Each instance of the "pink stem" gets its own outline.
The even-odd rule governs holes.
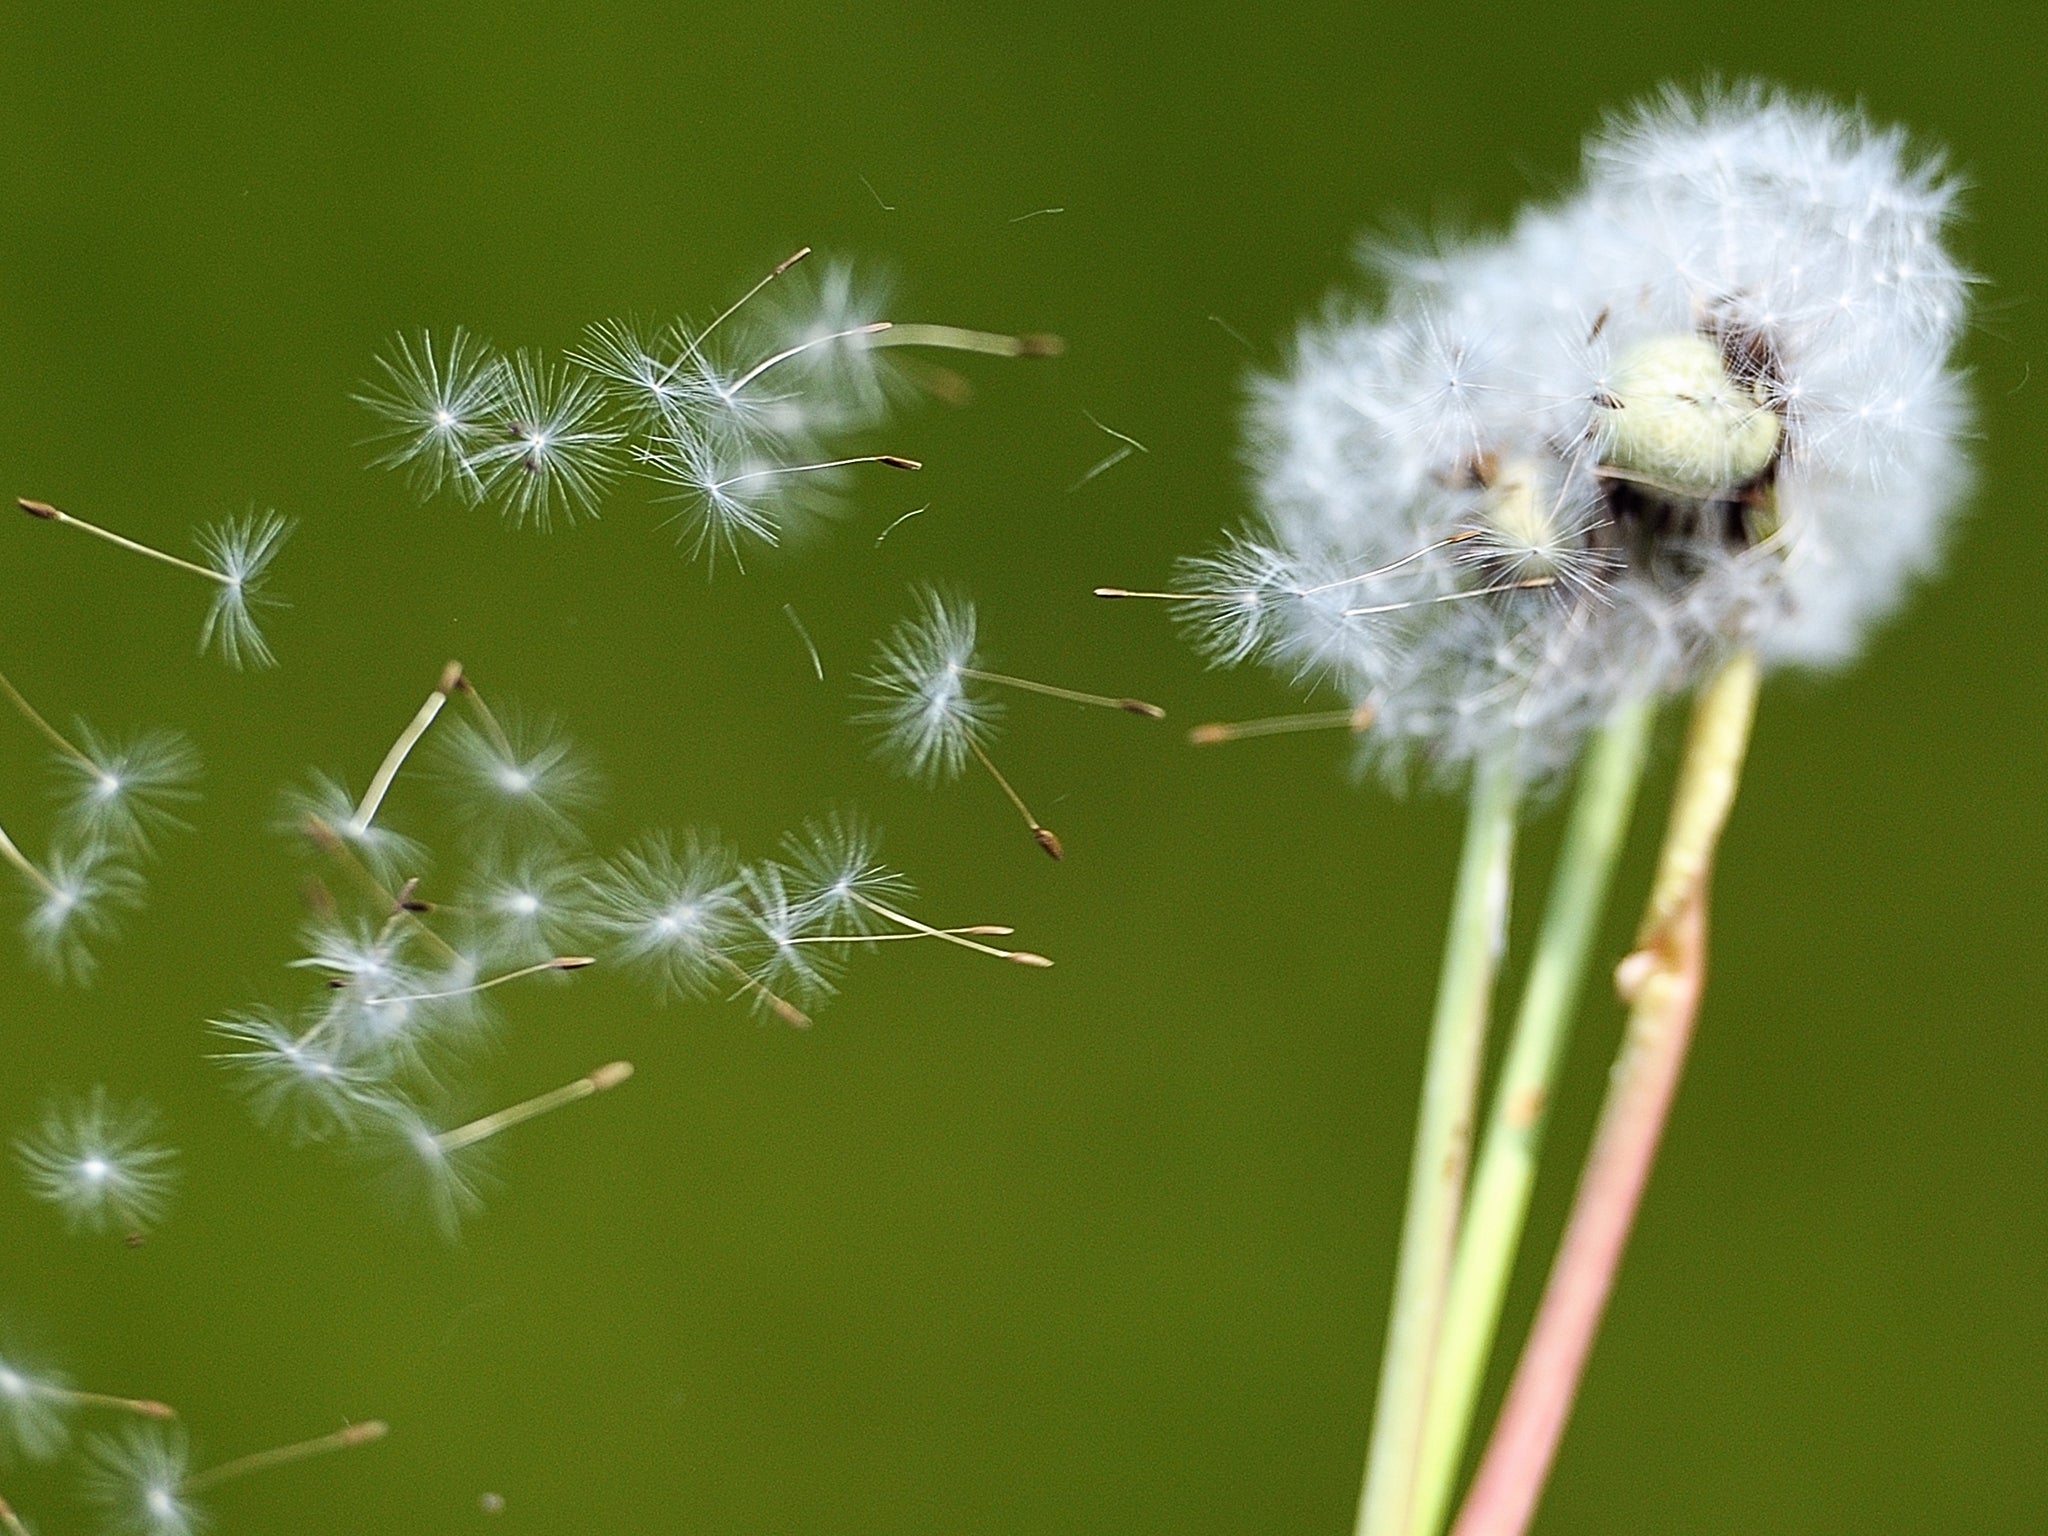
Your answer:
[[[1704,990],[1706,951],[1706,888],[1701,881],[1653,944],[1625,960],[1619,975],[1633,1007],[1623,1056],[1618,1062],[1560,1249],[1494,1432],[1451,1536],[1523,1536],[1531,1521],[1553,1462],[1622,1258],[1672,1104]]]

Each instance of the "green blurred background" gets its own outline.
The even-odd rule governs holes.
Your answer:
[[[9,4],[0,27],[0,485],[180,548],[195,522],[261,504],[304,520],[279,569],[278,672],[240,677],[189,654],[204,595],[179,578],[27,519],[0,524],[4,665],[58,715],[187,726],[210,762],[198,835],[171,845],[150,908],[89,990],[53,988],[0,948],[0,1132],[20,1128],[52,1085],[99,1082],[160,1104],[186,1157],[183,1198],[145,1247],[66,1237],[9,1172],[0,1186],[0,1318],[49,1340],[81,1383],[175,1400],[209,1461],[382,1414],[387,1444],[220,1490],[223,1532],[1342,1532],[1356,1494],[1459,806],[1352,785],[1334,739],[1187,750],[1177,726],[1287,707],[1264,676],[1205,674],[1156,612],[1089,602],[1095,583],[1151,581],[1244,510],[1235,421],[1245,380],[1348,269],[1353,238],[1389,219],[1491,223],[1567,180],[1597,114],[1667,80],[1754,72],[1866,103],[1951,149],[1974,187],[1962,250],[1988,277],[1970,350],[1983,407],[1983,488],[1947,569],[1848,677],[1773,680],[1718,890],[1714,986],[1674,1126],[1539,1527],[1552,1532],[2006,1531],[2048,1525],[2048,1208],[2041,415],[2048,230],[2038,6],[1379,7],[528,4]],[[453,1248],[392,1213],[350,1168],[261,1133],[204,1059],[208,1014],[284,992],[296,885],[270,824],[279,787],[316,764],[362,778],[450,655],[498,696],[562,714],[608,767],[607,839],[653,824],[713,824],[758,853],[807,813],[852,802],[875,816],[935,915],[1006,922],[1061,963],[1041,974],[902,945],[866,961],[807,1035],[714,1003],[667,1006],[598,973],[524,997],[475,1094],[498,1103],[630,1055],[631,1087],[506,1139],[494,1203]],[[799,242],[894,272],[900,317],[1065,333],[1058,363],[969,363],[977,399],[904,415],[872,445],[925,458],[922,482],[864,482],[853,519],[805,548],[711,583],[672,550],[642,489],[614,494],[602,521],[537,538],[368,470],[356,389],[391,332],[427,323],[555,349],[599,317],[713,311]],[[1019,702],[1002,756],[1071,849],[1059,868],[1035,854],[985,783],[932,792],[889,779],[848,724],[850,677],[921,576],[973,591],[993,657],[1015,671],[1162,700],[1173,727]],[[1597,986],[1573,1058],[1534,1235],[1548,1249],[1619,1020]],[[28,1472],[3,1487],[44,1531],[80,1529],[66,1476]],[[40,800],[42,763],[12,727],[0,732],[0,806]],[[1518,935],[1533,915],[1556,817],[1532,830]],[[1150,447],[1073,490],[1114,444],[1084,411]],[[816,681],[782,606],[809,624],[828,676]],[[1532,1306],[1541,1251],[1518,1280],[1512,1329]],[[1630,854],[1639,888],[1661,789]]]

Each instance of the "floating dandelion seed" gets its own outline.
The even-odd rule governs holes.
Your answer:
[[[190,1536],[209,1522],[196,1496],[241,1477],[323,1454],[373,1443],[389,1433],[386,1423],[372,1420],[309,1440],[255,1453],[193,1473],[188,1440],[182,1429],[132,1424],[116,1435],[96,1435],[87,1439],[86,1497],[100,1512],[111,1536]]]
[[[213,1056],[233,1072],[235,1085],[262,1124],[279,1128],[295,1143],[325,1142],[358,1133],[375,1107],[382,1076],[348,1059],[343,1038],[320,1029],[321,1017],[299,1029],[272,1012],[258,1009],[234,1014],[209,1022],[212,1032],[233,1047]]]
[[[194,536],[206,563],[194,563],[110,531],[43,502],[24,498],[17,503],[23,511],[38,519],[75,527],[113,544],[214,582],[214,596],[202,624],[199,647],[202,653],[217,647],[224,661],[233,668],[273,666],[276,662],[256,617],[258,610],[284,605],[264,590],[270,566],[293,528],[292,521],[274,512],[252,513],[200,528]]]
[[[489,852],[452,910],[466,922],[479,954],[511,963],[532,963],[560,952],[591,927],[589,890],[593,871],[588,861],[544,845],[514,853]]]
[[[978,685],[1016,689],[1056,699],[1117,710],[1150,719],[1163,719],[1165,711],[1146,701],[1085,693],[983,669],[978,663],[976,612],[972,604],[927,587],[915,589],[916,611],[899,622],[879,646],[876,668],[863,679],[876,706],[856,719],[879,728],[878,753],[912,776],[938,781],[957,777],[970,759],[981,764],[1021,815],[1039,846],[1056,861],[1064,855],[1062,843],[1035,816],[986,751],[1001,716],[1000,705]]]
[[[806,822],[800,831],[785,838],[780,885],[794,895],[794,906],[808,918],[788,939],[789,944],[847,946],[913,938],[934,939],[1002,959],[1044,969],[1053,963],[1042,956],[974,942],[979,938],[1005,936],[1014,931],[1003,925],[976,925],[965,928],[935,928],[899,909],[916,895],[909,879],[878,859],[879,837],[856,816],[842,812]]]
[[[722,558],[738,564],[753,546],[773,546],[838,509],[844,472],[866,464],[914,470],[918,462],[900,454],[850,452],[836,441],[881,420],[910,377],[894,360],[909,348],[1011,357],[1053,356],[1064,348],[1056,336],[1006,334],[878,318],[881,295],[838,266],[825,271],[811,293],[794,304],[757,307],[758,297],[810,254],[807,246],[780,262],[706,327],[602,321],[557,365],[526,352],[498,358],[459,332],[447,345],[403,336],[379,366],[384,378],[358,398],[383,419],[388,446],[376,463],[409,471],[423,494],[452,481],[471,499],[488,494],[501,502],[510,521],[546,528],[554,512],[589,514],[620,469],[634,466],[674,491],[678,543],[712,567]],[[925,382],[941,395],[961,396],[966,381],[929,368]]]
[[[631,1062],[619,1061],[607,1064],[563,1086],[450,1129],[437,1129],[415,1106],[398,1099],[384,1104],[381,1129],[403,1177],[424,1193],[439,1226],[452,1235],[465,1217],[474,1213],[482,1204],[480,1148],[494,1137],[525,1122],[622,1084],[634,1074]]]
[[[112,1102],[101,1085],[84,1094],[58,1096],[49,1102],[38,1128],[15,1138],[16,1159],[30,1194],[58,1208],[72,1231],[142,1230],[157,1224],[176,1184],[177,1151],[159,1142],[160,1120],[147,1105]]]
[[[752,982],[731,952],[749,933],[738,861],[712,835],[690,832],[679,846],[669,832],[646,834],[603,864],[590,881],[590,922],[622,967],[650,975],[663,995],[697,996],[711,985],[732,980],[750,988]]]
[[[0,864],[12,869],[31,905],[21,927],[32,960],[60,981],[86,982],[97,968],[93,945],[115,932],[120,913],[140,907],[144,893],[143,878],[131,865],[99,842],[57,846],[40,867],[28,858],[4,828],[0,826]]]
[[[605,423],[603,392],[591,376],[524,351],[513,354],[502,370],[501,420],[492,425],[495,439],[476,451],[467,461],[488,496],[497,500],[508,522],[515,528],[530,524],[546,532],[558,510],[568,521],[594,513],[603,491],[617,472],[622,433]]]
[[[59,796],[63,823],[74,837],[137,854],[147,853],[159,833],[186,828],[173,809],[197,798],[191,786],[199,771],[198,754],[181,732],[155,728],[121,738],[103,738],[82,721],[74,723],[74,739],[57,730],[2,673],[0,693],[53,749],[62,780]]]
[[[595,803],[602,787],[589,755],[569,740],[555,721],[510,712],[502,719],[490,710],[470,679],[460,675],[455,684],[474,718],[454,722],[444,735],[439,766],[445,798],[459,819],[489,836],[502,839],[539,836],[558,844],[578,839],[577,818]]]
[[[458,327],[438,349],[429,334],[396,338],[391,356],[377,359],[383,379],[354,398],[384,420],[388,447],[373,461],[374,465],[407,470],[421,495],[431,495],[452,483],[468,501],[482,500],[485,488],[474,461],[506,418],[506,380],[503,362],[488,346]]]
[[[0,1354],[0,1462],[15,1454],[31,1461],[46,1461],[63,1452],[70,1442],[70,1415],[81,1409],[104,1409],[157,1420],[175,1419],[175,1411],[163,1403],[75,1389],[60,1373],[32,1364],[11,1352]]]

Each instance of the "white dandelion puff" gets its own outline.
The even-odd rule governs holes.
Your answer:
[[[201,770],[198,753],[184,733],[166,728],[145,729],[120,736],[102,736],[82,720],[74,724],[75,751],[58,752],[53,760],[60,774],[60,817],[65,827],[80,840],[140,854],[149,852],[162,834],[190,829],[177,812],[199,798],[193,786]]]
[[[680,843],[668,832],[646,834],[605,862],[589,881],[589,921],[610,954],[626,969],[649,975],[663,994],[698,995],[717,980],[734,978],[736,970],[730,951],[748,932],[740,875],[735,858],[710,835],[691,832]]]
[[[464,694],[477,701],[478,719],[453,721],[442,738],[438,766],[442,794],[459,822],[491,837],[516,839],[539,836],[557,844],[580,838],[579,818],[596,803],[602,788],[592,760],[552,719],[507,712],[501,719],[482,706],[480,697],[465,687]]]
[[[59,981],[87,982],[97,969],[95,946],[118,931],[120,917],[142,906],[146,882],[128,860],[96,841],[59,845],[41,866],[28,859],[4,829],[0,827],[0,863],[11,867],[31,905],[21,927],[32,960]]]
[[[210,1021],[210,1030],[231,1048],[215,1053],[214,1058],[233,1074],[233,1082],[261,1123],[280,1128],[295,1143],[330,1141],[355,1135],[373,1109],[383,1078],[346,1058],[339,1038],[322,1038],[317,1025],[299,1030],[273,1012],[257,1008]]]
[[[83,1094],[53,1097],[37,1127],[15,1138],[16,1161],[31,1195],[58,1208],[70,1229],[97,1233],[118,1229],[145,1229],[157,1224],[177,1183],[177,1151],[160,1141],[160,1120],[146,1104],[113,1102],[101,1085]]]
[[[1587,147],[1585,187],[1556,206],[1526,210],[1505,236],[1380,260],[1389,294],[1379,313],[1348,310],[1304,329],[1290,372],[1261,386],[1253,414],[1254,461],[1265,524],[1192,571],[1188,591],[1167,594],[1218,661],[1267,660],[1298,680],[1327,676],[1376,712],[1363,749],[1389,772],[1452,774],[1512,736],[1532,783],[1554,778],[1622,698],[1691,687],[1732,650],[1753,646],[1769,663],[1841,662],[1933,559],[1970,478],[1961,448],[1969,413],[1953,354],[1971,280],[1942,246],[1956,193],[1935,159],[1914,156],[1902,135],[1823,104],[1749,86],[1693,98],[1676,92],[1611,122]]]
[[[118,1433],[93,1435],[86,1439],[85,1497],[99,1512],[108,1536],[189,1536],[205,1527],[206,1517],[185,1491],[191,1468],[188,1436],[178,1426],[124,1425]]]
[[[598,503],[617,470],[623,434],[607,421],[603,391],[591,376],[579,369],[550,363],[528,350],[513,354],[503,369],[503,398],[488,441],[466,460],[488,496],[496,500],[510,525],[547,531],[558,512],[568,521],[596,513]]]
[[[376,466],[405,470],[423,498],[451,484],[469,501],[481,500],[485,488],[473,462],[505,419],[506,380],[504,363],[494,350],[458,326],[438,347],[430,333],[397,337],[390,355],[376,359],[383,377],[355,398],[384,422],[378,437],[387,445],[373,462]]]

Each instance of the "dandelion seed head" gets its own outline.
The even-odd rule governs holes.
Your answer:
[[[177,1182],[177,1151],[161,1142],[159,1117],[146,1105],[113,1102],[100,1085],[83,1094],[58,1095],[50,1100],[37,1127],[15,1138],[16,1160],[30,1194],[58,1208],[70,1230],[94,1232],[153,1227],[166,1207]]]
[[[1253,457],[1264,522],[1185,573],[1210,600],[1176,607],[1216,661],[1266,660],[1298,679],[1330,677],[1378,710],[1361,750],[1393,777],[1455,774],[1479,751],[1513,732],[1532,780],[1555,774],[1622,693],[1685,689],[1732,646],[1754,646],[1772,662],[1822,664],[1844,660],[1932,559],[1969,479],[1960,447],[1970,412],[1951,354],[1965,316],[1969,277],[1942,248],[1956,193],[1939,164],[1856,115],[1758,86],[1694,96],[1675,92],[1614,119],[1587,145],[1584,186],[1556,205],[1527,210],[1504,235],[1376,255],[1388,293],[1377,309],[1338,308],[1303,330],[1290,371],[1260,386],[1252,413]]]

